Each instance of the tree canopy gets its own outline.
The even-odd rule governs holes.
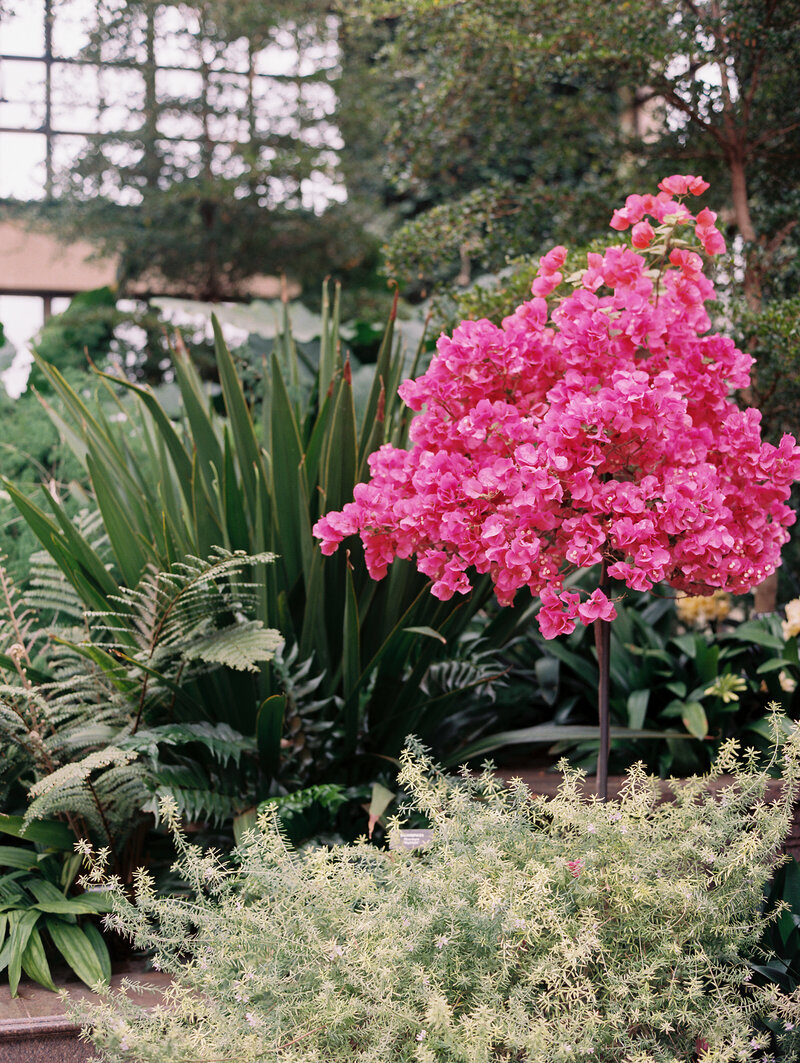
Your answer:
[[[776,272],[788,259],[797,210],[800,161],[800,97],[795,88],[800,51],[800,5],[794,0],[617,0],[589,10],[584,0],[411,0],[400,5],[389,0],[357,5],[362,15],[390,20],[395,28],[390,65],[405,78],[410,97],[390,132],[391,164],[396,182],[433,207],[424,220],[406,227],[392,245],[393,257],[416,273],[455,270],[454,252],[470,248],[487,262],[497,264],[499,250],[518,252],[512,225],[540,239],[560,238],[567,224],[572,238],[594,232],[602,199],[604,225],[607,218],[607,192],[630,180],[631,170],[652,169],[653,176],[694,167],[715,182],[718,197],[726,184],[730,208],[724,219],[744,243],[745,289],[751,308],[758,304],[765,286],[774,290]]]

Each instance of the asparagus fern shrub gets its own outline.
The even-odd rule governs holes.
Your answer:
[[[421,851],[381,851],[366,843],[294,852],[268,817],[246,836],[235,867],[187,843],[174,808],[163,810],[172,823],[191,896],[158,897],[146,872],[139,873],[135,904],[117,887],[113,922],[139,945],[155,950],[157,964],[176,979],[162,1006],[146,1012],[133,1001],[113,994],[82,1016],[103,1059],[180,1063],[208,1060],[374,1063],[495,1063],[500,1061],[622,1063],[763,1060],[778,1050],[796,1059],[800,996],[756,983],[764,921],[759,902],[788,825],[800,775],[800,737],[793,735],[783,749],[784,792],[776,803],[765,802],[768,773],[728,741],[709,776],[672,783],[674,801],[657,804],[657,785],[638,766],[631,770],[619,801],[605,803],[581,795],[581,773],[562,763],[563,781],[555,799],[535,798],[519,780],[506,787],[488,768],[477,778],[444,776],[414,741],[405,750],[400,780],[410,795],[410,812],[428,818],[433,836]],[[731,785],[713,787],[722,773],[733,773]]]

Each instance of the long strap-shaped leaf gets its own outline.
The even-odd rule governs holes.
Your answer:
[[[255,515],[257,498],[257,481],[267,486],[268,480],[262,454],[256,436],[253,422],[234,363],[226,344],[217,317],[212,316],[215,341],[215,351],[221,387],[239,461],[240,470],[250,513]]]
[[[92,608],[104,609],[107,604],[107,595],[119,594],[119,586],[86,541],[72,527],[71,535],[49,519],[44,512],[32,502],[9,481],[4,480],[3,484],[23,518],[44,547],[79,594],[86,605]]]

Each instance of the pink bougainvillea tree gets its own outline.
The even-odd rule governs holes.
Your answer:
[[[662,181],[657,194],[631,195],[611,219],[612,229],[631,232],[601,253],[588,253],[585,268],[565,279],[566,248],[557,246],[541,258],[532,296],[498,327],[486,320],[466,321],[438,340],[437,353],[424,376],[401,384],[400,396],[414,412],[408,452],[386,444],[370,457],[371,480],[356,487],[353,502],[319,520],[314,529],[324,553],[332,553],[346,536],[360,533],[370,575],[382,579],[392,559],[416,557],[417,568],[432,579],[432,593],[444,600],[470,589],[470,571],[489,574],[499,603],[509,606],[523,586],[542,599],[537,619],[545,639],[573,631],[577,623],[594,624],[601,667],[599,789],[604,793],[608,751],[608,624],[616,615],[609,578],[641,591],[663,582],[696,596],[718,588],[743,593],[775,570],[794,515],[786,502],[792,483],[800,477],[800,446],[787,434],[777,447],[761,440],[759,411],[737,407],[731,393],[748,385],[752,359],[724,335],[713,333],[705,303],[714,298],[714,287],[704,270],[704,257],[720,254],[726,247],[709,208],[693,215],[688,204],[709,186],[700,177],[675,175]],[[600,565],[598,586],[591,594],[564,588],[568,572]]]

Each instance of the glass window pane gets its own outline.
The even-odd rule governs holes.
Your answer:
[[[156,14],[156,60],[158,65],[197,68],[200,64],[200,57],[197,44],[197,37],[199,33],[199,24],[196,12],[184,5],[159,8]]]
[[[54,5],[52,40],[53,54],[58,57],[73,58],[89,43],[89,34],[96,15],[95,4],[90,0],[58,0]]]
[[[0,125],[34,129],[43,125],[45,117],[45,64],[40,62],[4,61],[0,67]]]
[[[145,86],[143,74],[135,70],[99,68],[98,88],[101,105],[97,129],[102,132],[132,131],[141,127],[145,97]]]
[[[44,54],[44,0],[26,0],[15,5],[11,13],[5,14],[0,22],[0,54],[38,56]]]
[[[17,133],[0,133],[0,196],[24,200],[41,198],[44,194],[45,170],[46,140],[43,134]]]
[[[92,132],[97,130],[99,97],[98,72],[96,67],[79,65],[54,63],[52,69],[53,109],[52,125],[55,130],[65,130],[71,132]]]

